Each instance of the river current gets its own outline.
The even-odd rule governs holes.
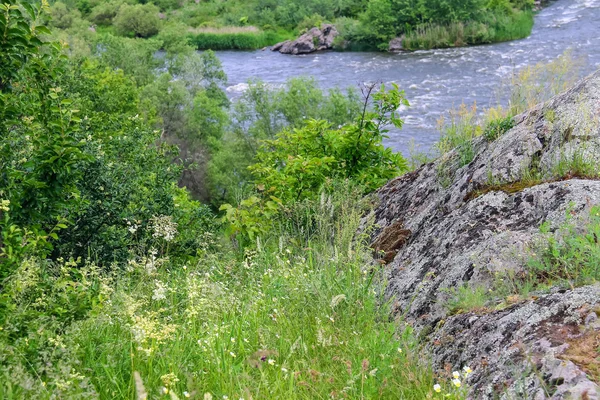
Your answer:
[[[411,106],[401,112],[406,124],[401,130],[391,130],[385,144],[406,154],[412,142],[420,151],[425,151],[440,138],[436,128],[437,120],[450,109],[464,103],[469,105],[476,102],[479,107],[493,106],[502,101],[499,95],[499,89],[515,71],[524,66],[555,59],[570,48],[575,58],[584,58],[586,74],[600,67],[600,0],[556,0],[536,15],[533,31],[528,38],[510,42],[469,47],[393,54],[370,52],[327,52],[296,56],[284,55],[266,50],[262,51],[217,51],[229,80],[227,90],[230,97],[235,98],[248,87],[246,82],[253,77],[274,85],[282,85],[288,78],[300,76],[313,76],[322,88],[357,86],[364,82],[397,83],[405,91]]]

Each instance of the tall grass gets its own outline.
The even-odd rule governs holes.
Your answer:
[[[207,30],[189,34],[190,43],[199,50],[229,50],[233,49],[238,50],[251,50],[263,48],[291,38],[291,34],[287,32],[260,31],[248,30],[244,31],[238,30]]]
[[[1,399],[95,397],[117,399],[146,398],[245,399],[313,399],[336,398],[359,399],[418,399],[434,397],[434,378],[409,329],[403,330],[389,318],[389,308],[381,297],[383,281],[379,272],[373,268],[363,240],[355,235],[366,205],[355,201],[357,194],[338,186],[335,192],[323,195],[320,201],[304,203],[289,211],[279,230],[257,242],[256,249],[239,256],[225,250],[204,252],[193,262],[181,266],[152,250],[133,249],[130,263],[111,276],[90,266],[80,268],[75,261],[52,266],[32,259],[15,275],[6,294],[14,305],[0,332]],[[213,235],[202,235],[206,249],[219,247]],[[453,398],[460,396],[448,386],[443,389]],[[79,284],[64,285],[77,275]],[[70,313],[75,306],[79,313]]]
[[[403,41],[403,48],[410,50],[454,47],[499,42],[518,39],[526,37],[530,34],[533,26],[533,15],[529,12],[515,12],[510,15],[501,15],[491,14],[481,21],[457,22],[446,25],[430,23],[418,26],[413,30],[407,33]]]

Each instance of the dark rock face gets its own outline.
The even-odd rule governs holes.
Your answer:
[[[328,50],[332,49],[334,40],[338,33],[334,25],[325,24],[320,28],[313,28],[295,40],[282,42],[275,45],[270,49],[273,51],[278,51],[284,54],[290,54],[294,55],[311,53],[317,51]]]
[[[600,153],[600,70],[566,92],[515,118],[515,126],[494,142],[480,138],[474,144],[475,156],[472,162],[461,168],[453,166],[459,154],[451,152],[414,172],[395,179],[379,190],[380,204],[371,216],[379,228],[373,236],[374,248],[384,253],[388,281],[387,296],[394,299],[394,310],[424,336],[435,368],[470,366],[475,371],[469,379],[472,399],[504,398],[509,399],[598,399],[600,391],[579,366],[560,355],[569,349],[569,341],[583,335],[600,333],[600,324],[584,321],[597,321],[600,310],[600,285],[543,295],[498,311],[450,315],[446,305],[451,296],[449,290],[462,286],[490,288],[499,273],[522,271],[540,234],[539,226],[546,221],[552,230],[564,223],[568,211],[572,218],[585,219],[591,207],[600,203],[600,181],[577,178],[549,181],[558,162],[574,156],[597,160]],[[490,191],[473,194],[494,182],[511,183],[520,182],[533,167],[549,180],[516,192]],[[443,168],[449,175],[446,186],[440,185],[440,172]],[[392,245],[387,249],[381,243]]]

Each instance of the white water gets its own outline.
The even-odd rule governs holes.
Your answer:
[[[495,105],[499,100],[498,90],[504,81],[515,69],[542,61],[551,61],[571,48],[574,56],[585,58],[588,73],[600,67],[600,0],[558,0],[541,11],[535,18],[535,25],[531,36],[525,39],[511,42],[471,47],[395,54],[366,52],[329,52],[298,56],[283,55],[269,51],[217,51],[229,80],[228,94],[232,97],[238,96],[247,87],[246,82],[251,78],[257,78],[274,85],[281,85],[290,77],[312,75],[323,88],[355,86],[363,82],[398,83],[405,92],[412,106],[402,113],[406,123],[401,131],[392,131],[386,144],[406,153],[412,140],[422,151],[428,148],[440,138],[436,128],[436,120],[453,106],[476,103],[480,107]]]

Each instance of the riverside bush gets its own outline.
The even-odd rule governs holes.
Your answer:
[[[146,38],[157,34],[160,28],[160,20],[158,16],[159,8],[150,3],[146,4],[141,4],[131,5],[125,4],[119,7],[116,15],[114,18],[114,25],[118,33],[125,36]]]
[[[256,187],[262,197],[253,196],[243,201],[238,208],[226,204],[220,207],[225,213],[224,219],[230,226],[230,233],[244,242],[252,240],[269,229],[270,222],[278,213],[279,209],[295,201],[314,198],[328,181],[339,179],[348,179],[358,184],[367,193],[374,190],[390,179],[407,170],[406,160],[399,154],[383,146],[382,141],[387,131],[386,126],[393,125],[400,128],[404,122],[396,115],[401,105],[408,106],[408,102],[395,83],[389,91],[382,85],[376,93],[374,85],[366,87],[363,110],[353,123],[335,129],[325,120],[310,120],[294,130],[284,130],[273,139],[264,141],[256,156],[257,163],[249,167]],[[373,111],[367,111],[367,106],[372,102]]]

